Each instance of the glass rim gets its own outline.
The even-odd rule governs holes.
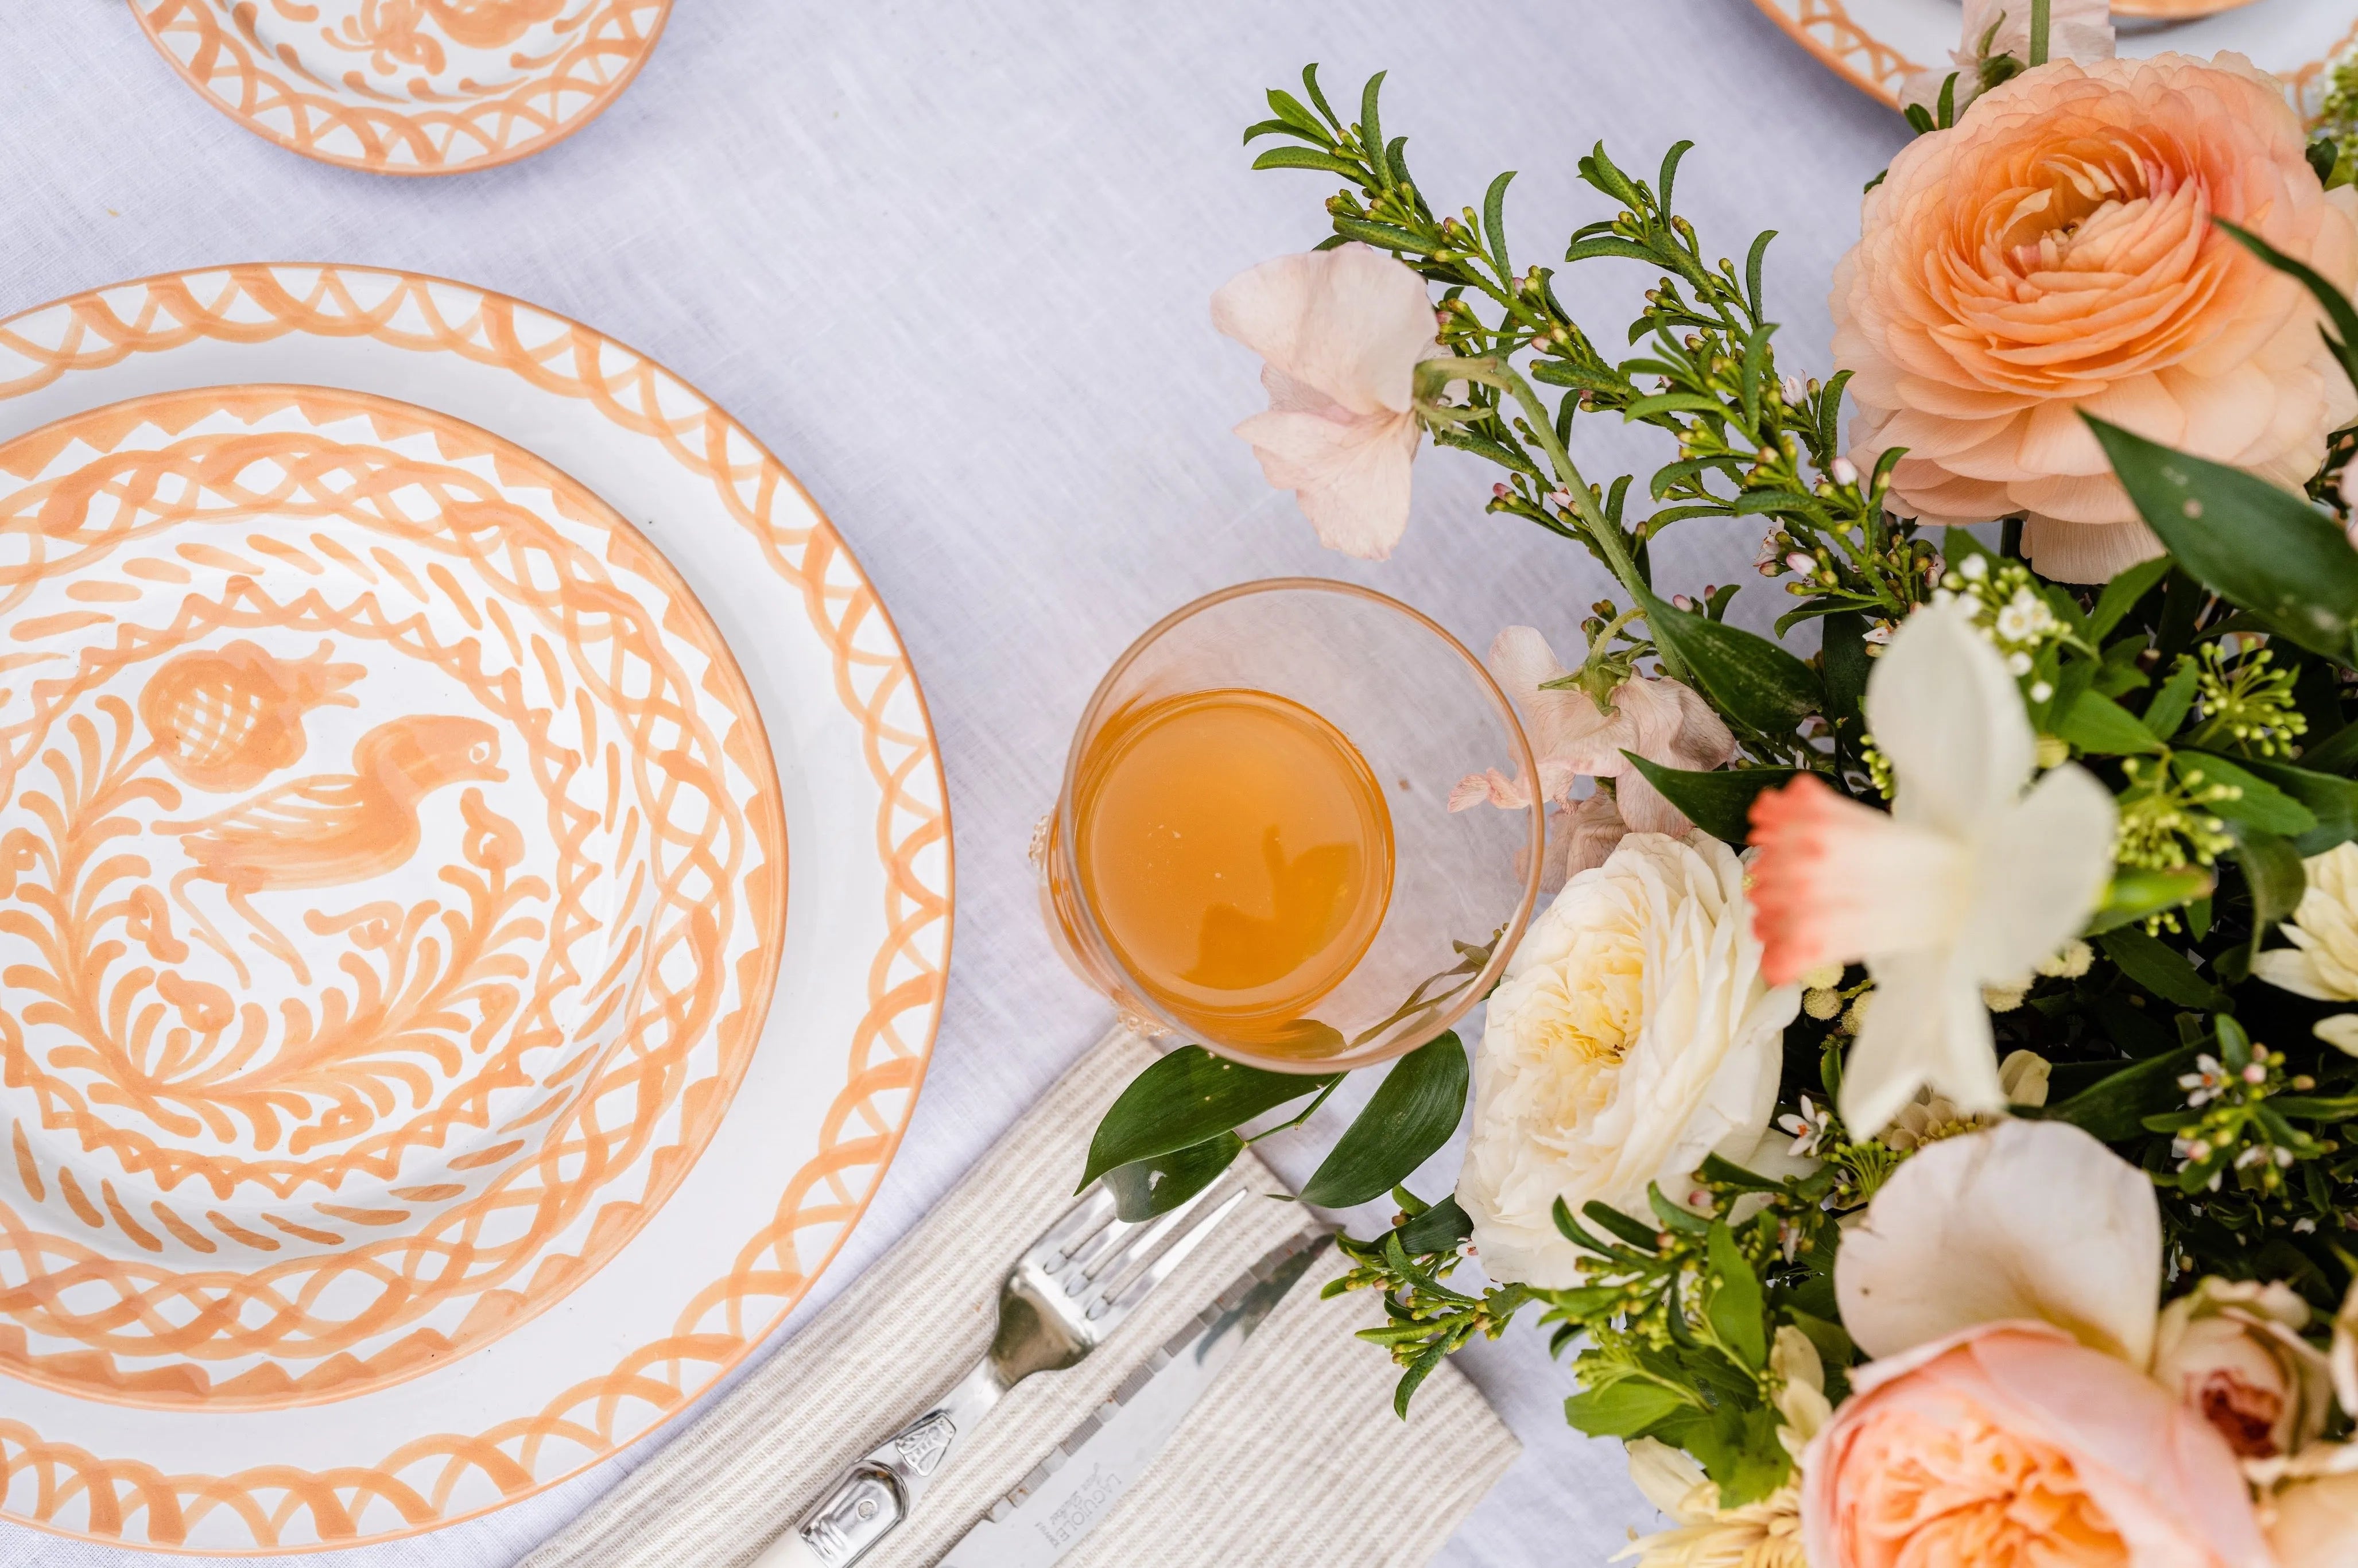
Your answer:
[[[1358,600],[1417,624],[1470,671],[1503,724],[1521,778],[1537,781],[1535,758],[1515,707],[1481,659],[1432,617],[1390,594],[1338,579],[1307,577],[1257,579],[1212,591],[1174,609],[1133,639],[1097,684],[1075,727],[1056,799],[1054,851],[1078,887],[1075,807],[1085,742],[1098,724],[1117,685],[1146,651],[1180,625],[1217,606],[1256,595],[1284,592],[1325,593]],[[1351,1054],[1324,1059],[1281,1058],[1250,1054],[1196,1038],[1199,1031],[1171,1017],[1121,957],[1104,932],[1087,898],[1075,896],[1072,911],[1083,928],[1078,935],[1129,983],[1133,994],[1124,1007],[1141,1008],[1166,1032],[1231,1060],[1267,1070],[1314,1076],[1379,1064],[1417,1048],[1412,1044],[1356,1058]],[[1545,868],[1546,828],[1544,805],[1534,793],[1532,803],[1522,808],[1527,817],[1527,847],[1521,894],[1487,961],[1462,996],[1437,1018],[1420,1045],[1450,1029],[1494,989],[1534,913]]]

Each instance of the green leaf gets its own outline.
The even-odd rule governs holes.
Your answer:
[[[1775,1411],[1764,1406],[1742,1408],[1727,1403],[1712,1411],[1708,1419],[1684,1424],[1680,1433],[1681,1443],[1704,1466],[1706,1476],[1718,1485],[1721,1506],[1733,1509],[1766,1497],[1784,1482],[1790,1470],[1791,1459],[1778,1438],[1779,1419]]]
[[[1625,750],[1622,754],[1671,804],[1710,834],[1737,847],[1747,842],[1749,830],[1748,812],[1758,794],[1787,784],[1801,770],[1787,768],[1759,768],[1706,772],[1670,768]]]
[[[2104,902],[2089,922],[2085,934],[2092,936],[2137,922],[2207,895],[2216,881],[2211,873],[2199,868],[2148,871],[2117,869]]]
[[[1328,1207],[1346,1207],[1377,1198],[1403,1180],[1446,1142],[1462,1118],[1470,1076],[1467,1054],[1457,1034],[1449,1031],[1400,1059],[1302,1191],[1303,1202]]]
[[[1234,1131],[1225,1131],[1204,1142],[1113,1168],[1104,1175],[1105,1184],[1115,1195],[1117,1217],[1133,1224],[1171,1210],[1203,1190],[1229,1167],[1246,1145]]]
[[[2083,752],[2100,755],[2119,755],[2160,752],[2164,748],[2143,721],[2117,703],[2092,688],[2082,691],[2069,711],[2055,724],[2054,733]]]
[[[1687,1399],[1659,1383],[1639,1379],[1626,1379],[1597,1389],[1585,1390],[1566,1400],[1565,1417],[1569,1424],[1590,1436],[1631,1439],[1644,1434],[1658,1422],[1692,1406]]]
[[[2311,771],[2340,775],[2358,771],[2358,722],[2342,727],[2313,746],[2305,749],[2300,758],[2301,766]]]
[[[2286,839],[2260,831],[2245,830],[2239,832],[2236,857],[2250,886],[2253,899],[2254,944],[2272,925],[2291,916],[2306,888],[2306,873],[2299,851]]]
[[[2200,668],[2192,658],[2181,655],[2169,679],[2148,702],[2144,718],[2146,728],[2153,734],[2166,741],[2180,730],[2190,707],[2200,677]]]
[[[2358,782],[2285,762],[2245,759],[2241,765],[2298,801],[2316,817],[2316,826],[2295,838],[2293,849],[2304,858],[2317,855],[2358,837]]]
[[[1320,1090],[1340,1075],[1309,1076],[1276,1073],[1232,1063],[1195,1044],[1173,1050],[1140,1074],[1109,1109],[1095,1133],[1079,1189],[1118,1166],[1148,1160],[1204,1143],[1273,1108]]]
[[[2167,556],[2126,568],[2106,584],[2089,617],[2083,634],[2092,642],[2100,642],[2140,601],[2166,578],[2173,563]]]
[[[1434,247],[1411,231],[1374,221],[1338,215],[1332,219],[1332,225],[1338,235],[1368,243],[1378,248],[1421,255],[1432,254]]]
[[[1379,90],[1386,73],[1379,71],[1364,84],[1359,125],[1362,145],[1368,149],[1376,167],[1377,178],[1389,188],[1389,168],[1379,111]]]
[[[2098,943],[2125,974],[2153,994],[2180,1006],[2206,1012],[2229,1011],[2233,1004],[2225,995],[2199,974],[2183,956],[2141,930],[2125,927],[2103,934]]]
[[[1325,128],[1318,118],[1291,94],[1281,89],[1270,89],[1266,94],[1267,101],[1277,118],[1301,130],[1303,134],[1323,140],[1326,139]]]
[[[1414,1216],[1397,1231],[1402,1246],[1412,1257],[1452,1251],[1470,1238],[1474,1229],[1470,1217],[1452,1195]]]
[[[2076,1095],[2035,1113],[2045,1119],[2069,1122],[2106,1141],[2117,1142],[2136,1137],[2142,1129],[2143,1117],[2183,1104],[2183,1091],[2177,1087],[2177,1077],[2191,1066],[2198,1050],[2190,1046],[2127,1065]]]
[[[2174,755],[2171,768],[2190,789],[2206,781],[2230,785],[2242,792],[2236,798],[2208,802],[2207,808],[2221,818],[2268,834],[2290,838],[2313,831],[2319,824],[2316,816],[2299,801],[2243,767],[2214,753],[2189,751]]]
[[[1256,170],[1281,168],[1308,168],[1340,174],[1357,183],[1364,175],[1359,166],[1337,156],[1307,146],[1280,146],[1266,150],[1257,156],[1250,167]]]
[[[1867,653],[1864,635],[1868,624],[1866,616],[1857,611],[1843,611],[1826,616],[1822,632],[1822,664],[1826,695],[1826,718],[1838,724],[1860,719],[1864,693],[1874,662]]]
[[[1411,1362],[1396,1386],[1393,1406],[1397,1418],[1406,1421],[1411,1400],[1421,1384],[1449,1353],[1450,1347],[1447,1339],[1435,1342]]]
[[[1509,169],[1498,175],[1487,189],[1484,205],[1484,222],[1491,258],[1502,276],[1512,274],[1503,223],[1503,205],[1508,188],[1517,172]]]
[[[2358,557],[2333,522],[2301,498],[2233,468],[2179,453],[2083,413],[2142,516],[2189,573],[2233,602],[2277,622],[2287,637],[2316,652],[2348,662],[2353,627],[2358,627]]]
[[[1695,677],[1704,695],[1723,712],[1765,736],[1787,736],[1802,719],[1822,709],[1824,700],[1818,678],[1807,665],[1772,641],[1696,612],[1678,610],[1633,584],[1654,639],[1673,650]]]
[[[1747,1367],[1757,1371],[1766,1368],[1768,1360],[1768,1338],[1763,1321],[1764,1295],[1757,1274],[1737,1246],[1731,1229],[1724,1219],[1713,1224],[1705,1250],[1712,1281],[1704,1302],[1706,1317],[1719,1341]]]

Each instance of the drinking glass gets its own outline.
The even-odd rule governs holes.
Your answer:
[[[1254,1067],[1319,1075],[1399,1057],[1445,1031],[1494,986],[1535,906],[1545,838],[1544,807],[1448,809],[1451,788],[1464,776],[1495,767],[1522,780],[1536,777],[1531,754],[1511,704],[1477,658],[1431,619],[1388,596],[1341,581],[1283,578],[1230,587],[1182,607],[1142,634],[1104,676],[1079,721],[1055,812],[1042,821],[1033,844],[1046,922],[1065,959],[1143,1033],[1179,1036]],[[1314,1002],[1307,1026],[1283,1036],[1220,1037],[1217,1026],[1177,1019],[1108,937],[1077,862],[1076,802],[1085,762],[1102,731],[1149,705],[1190,693],[1261,691],[1302,705],[1342,732],[1380,783],[1391,824],[1394,860],[1389,903],[1374,937],[1340,983]]]

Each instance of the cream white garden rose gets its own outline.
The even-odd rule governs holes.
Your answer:
[[[1531,927],[1491,1000],[1476,1066],[1471,1139],[1458,1189],[1486,1273],[1552,1288],[1575,1283],[1579,1251],[1553,1227],[1551,1207],[1560,1196],[1575,1214],[1593,1200],[1643,1217],[1651,1183],[1679,1200],[1705,1153],[1754,1160],[1774,1111],[1782,1058],[1781,1032],[1799,1011],[1799,988],[1767,985],[1744,892],[1744,866],[1725,846],[1698,831],[1683,838],[1631,833],[1600,866],[1576,875]]]
[[[2292,946],[2262,952],[2252,960],[2252,976],[2314,1000],[2358,1001],[2358,842],[2346,842],[2304,862],[2308,885],[2290,920],[2278,928]],[[2314,1026],[2316,1035],[2347,1053],[2358,1055],[2358,1013],[2331,1015]]]

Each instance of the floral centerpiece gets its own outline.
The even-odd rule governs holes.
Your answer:
[[[1453,809],[1548,803],[1552,893],[1491,997],[1471,1073],[1454,1035],[1401,1058],[1306,1189],[1314,1203],[1398,1196],[1394,1228],[1347,1247],[1347,1288],[1382,1292],[1404,1413],[1420,1380],[1455,1348],[1532,1313],[1577,1373],[1571,1423],[1627,1444],[1633,1476],[1675,1526],[1632,1547],[1647,1564],[2358,1564],[2358,562],[2346,466],[2358,441],[2358,197],[2341,146],[2310,139],[2279,84],[2239,58],[2117,59],[2103,0],[1971,1],[1955,65],[1910,87],[1915,140],[1866,191],[1859,241],[1831,281],[1834,370],[1822,380],[1780,368],[1761,299],[1768,235],[1721,258],[1672,205],[1682,144],[1645,180],[1597,148],[1578,163],[1609,213],[1570,236],[1563,265],[1634,260],[1655,271],[1619,358],[1559,302],[1551,268],[1509,257],[1502,175],[1476,208],[1439,213],[1379,119],[1379,77],[1347,122],[1305,70],[1302,95],[1272,91],[1257,165],[1339,178],[1319,249],[1258,265],[1219,291],[1214,322],[1264,358],[1271,404],[1238,430],[1332,547],[1379,558],[1407,526],[1412,470],[1427,437],[1501,470],[1489,504],[1594,556],[1619,585],[1577,627],[1502,632],[1489,660],[1526,719],[1534,776],[1469,775]],[[1245,1124],[1334,1083],[1258,1072],[1184,1048],[1150,1068],[1107,1117],[1090,1158],[1142,1207],[1177,1202],[1232,1159]],[[1671,525],[1758,529],[1758,573],[1785,606],[1769,638],[1728,621],[1732,588],[1676,591],[1653,578],[1649,548]],[[1592,482],[1573,455],[1595,418],[1652,425],[1675,449],[1653,474]],[[1471,1118],[1455,1195],[1422,1199],[1398,1185]]]

